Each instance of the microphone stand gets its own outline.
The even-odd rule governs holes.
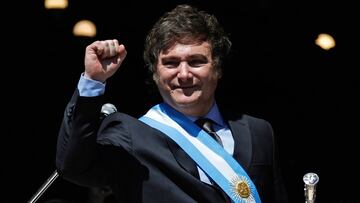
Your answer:
[[[305,199],[305,203],[315,203],[316,195],[316,187],[318,183],[319,179],[319,176],[315,173],[308,173],[303,176],[303,180],[305,184],[304,187]]]
[[[28,202],[29,203],[35,203],[39,198],[48,188],[59,176],[59,174],[56,169],[52,174],[46,181],[38,190],[32,197]],[[101,117],[103,117],[103,118],[113,113],[117,112],[117,109],[113,104],[109,103],[105,103],[107,104],[103,104],[101,110]]]
[[[44,183],[32,197],[28,202],[29,203],[35,203],[39,198],[48,188],[58,177],[59,175],[59,173],[55,170],[49,178]]]

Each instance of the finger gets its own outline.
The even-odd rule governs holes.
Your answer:
[[[119,63],[121,64],[125,58],[127,54],[127,52],[124,45],[122,44],[120,45],[119,46],[119,50],[118,48],[119,53],[118,62]]]
[[[102,55],[101,56],[102,59],[108,58],[110,55],[110,46],[108,40],[104,40],[106,41],[101,41],[102,46],[104,50]]]
[[[119,43],[115,43],[118,41],[116,40],[109,40],[109,57],[113,57],[117,55],[118,53],[118,46],[117,44]]]
[[[102,59],[116,57],[114,56],[118,55],[118,46],[116,46],[115,42],[112,40],[104,40],[106,41],[102,41],[102,47],[104,47],[104,49],[103,53],[101,57]]]
[[[119,44],[118,40],[114,39],[113,38],[113,42],[116,48],[117,54],[119,50]]]
[[[86,48],[86,52],[90,54],[92,54],[92,53],[98,56],[101,56],[104,50],[102,46],[100,41],[96,41],[94,42],[88,46]]]

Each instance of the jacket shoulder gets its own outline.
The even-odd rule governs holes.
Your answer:
[[[97,135],[97,143],[104,145],[109,145],[125,147],[130,149],[132,145],[132,138],[131,136],[133,129],[143,130],[148,127],[136,118],[127,114],[119,112],[115,112],[104,118],[100,125]]]

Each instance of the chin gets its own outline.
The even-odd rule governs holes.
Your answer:
[[[186,97],[188,98],[175,98],[173,99],[173,103],[179,106],[191,106],[198,103],[198,98],[192,98]]]
[[[163,98],[167,101],[172,104],[176,106],[183,107],[191,106],[195,105],[199,103],[201,97],[201,93],[199,92],[193,92],[186,95],[182,92],[181,93],[174,91],[173,93],[167,94],[163,94]]]

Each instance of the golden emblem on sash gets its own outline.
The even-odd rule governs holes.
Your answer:
[[[250,185],[249,179],[243,176],[240,176],[232,178],[231,182],[232,194],[234,198],[241,201],[241,202],[248,203],[254,203],[255,201],[254,197],[252,193],[254,192]]]
[[[238,181],[240,182],[236,183],[235,187],[236,191],[240,196],[240,197],[244,198],[248,198],[249,197],[251,193],[250,189],[248,185],[245,181]]]

